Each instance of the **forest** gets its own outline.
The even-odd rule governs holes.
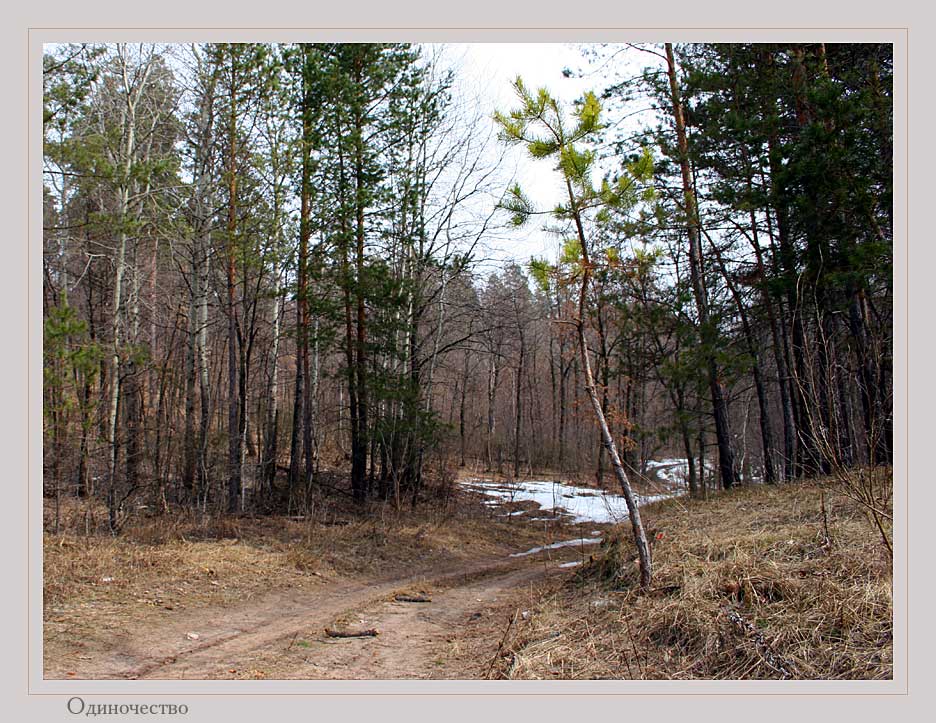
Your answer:
[[[336,505],[357,525],[449,508],[468,474],[512,485],[547,475],[624,496],[623,542],[635,551],[640,590],[652,587],[659,539],[640,498],[650,492],[660,460],[681,460],[680,494],[700,511],[731,494],[778,494],[822,481],[857,510],[888,560],[892,546],[890,469],[893,462],[893,58],[890,44],[659,43],[578,45],[578,66],[558,69],[553,85],[539,89],[516,75],[507,102],[489,106],[450,46],[406,43],[47,44],[43,59],[43,475],[46,534],[117,540],[159,519],[276,521],[312,520],[323,505]],[[826,519],[827,492],[807,495]],[[572,100],[560,89],[571,82],[587,89]]]

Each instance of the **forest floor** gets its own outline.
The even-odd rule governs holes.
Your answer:
[[[319,504],[314,518],[144,519],[117,538],[71,533],[44,536],[44,674],[47,679],[360,679],[785,677],[869,677],[890,677],[892,663],[890,569],[886,554],[857,508],[819,483],[740,489],[703,502],[679,498],[644,508],[654,539],[655,582],[650,594],[636,592],[629,530],[602,523],[534,522],[482,505],[478,496],[464,492],[422,510],[395,513],[388,506],[364,520],[338,505]],[[78,529],[78,506],[64,514],[65,529]],[[363,637],[330,637],[325,630],[342,633],[377,632]]]
[[[860,506],[829,479],[773,486],[755,485],[721,493],[708,500],[671,499],[648,506],[642,516],[653,537],[653,583],[649,591],[639,591],[635,549],[628,529],[619,528],[594,550],[594,559],[566,578],[544,581],[531,608],[527,602],[500,650],[488,676],[503,679],[891,679],[893,675],[893,613],[892,556]],[[500,616],[515,614],[521,605],[501,604]]]
[[[567,575],[561,563],[582,558],[588,543],[511,557],[534,547],[593,537],[610,526],[601,524],[574,525],[560,519],[532,524],[481,504],[480,495],[458,491],[450,499],[431,501],[414,511],[395,512],[390,505],[359,514],[340,498],[320,498],[311,518],[251,517],[207,519],[157,517],[137,519],[119,536],[80,534],[85,509],[75,501],[61,509],[62,534],[44,536],[44,676],[49,679],[178,678],[215,679],[401,678],[472,677],[458,654],[456,631],[503,627],[491,617],[491,607],[547,575]],[[329,638],[325,628],[347,631],[377,629],[376,637]],[[429,598],[430,602],[398,602],[397,595]],[[519,503],[507,507],[532,511],[535,505]]]

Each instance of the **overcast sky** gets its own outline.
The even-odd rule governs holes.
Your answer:
[[[584,58],[581,47],[573,44],[531,43],[475,43],[471,44],[445,44],[446,57],[457,66],[458,83],[467,94],[476,93],[483,107],[484,115],[489,119],[495,110],[510,110],[518,104],[511,84],[519,74],[530,89],[546,86],[550,92],[564,102],[569,103],[579,98],[588,90],[601,91],[613,73],[607,65],[596,72]],[[504,170],[506,179],[513,176],[539,209],[547,211],[563,199],[563,188],[550,160],[531,160],[523,147],[514,147],[508,155]],[[507,238],[493,243],[489,248],[490,255],[502,259],[513,258],[524,265],[533,256],[553,257],[561,242],[554,235],[542,231],[543,219],[534,219],[522,228],[510,231]],[[643,52],[632,50],[618,54],[613,62],[619,70],[627,63],[627,73],[635,72],[645,61]],[[574,71],[570,78],[564,75],[565,68]],[[639,120],[635,117],[631,123],[635,127]]]

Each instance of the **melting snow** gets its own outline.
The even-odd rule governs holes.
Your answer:
[[[543,511],[550,511],[554,514],[566,514],[571,516],[573,522],[617,523],[627,519],[628,515],[625,498],[620,495],[558,482],[535,480],[512,483],[475,479],[470,479],[461,483],[465,488],[482,493],[488,497],[483,503],[490,507],[510,502],[534,501]],[[684,493],[682,488],[660,494],[637,495],[638,504],[643,505]],[[545,518],[538,517],[532,519],[541,520]]]
[[[551,513],[554,517],[539,516],[526,518],[530,521],[548,521],[559,515],[566,516],[576,523],[618,523],[628,518],[625,498],[621,495],[559,482],[543,480],[530,480],[519,482],[494,481],[475,478],[465,480],[460,483],[464,488],[484,495],[483,505],[495,508],[506,503],[535,502],[542,513]],[[665,482],[666,489],[657,494],[636,495],[638,506],[686,494],[687,460],[677,459],[649,460],[646,467]],[[509,557],[525,557],[548,549],[599,544],[602,540],[600,530],[592,530],[591,537],[561,541],[513,554]],[[526,514],[526,510],[514,510],[498,515],[504,517]],[[580,565],[580,560],[560,564],[563,569]]]
[[[667,458],[660,460],[646,460],[646,467],[648,472],[655,473],[658,478],[673,484],[686,485],[688,477],[688,464],[686,458]]]
[[[523,552],[515,553],[511,554],[510,557],[519,557],[531,555],[547,549],[554,549],[571,546],[598,544],[603,540],[600,536],[596,538],[581,538],[562,541],[539,547],[535,547]]]

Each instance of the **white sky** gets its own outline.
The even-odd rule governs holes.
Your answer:
[[[581,79],[563,77],[563,68],[576,68],[582,64],[582,54],[570,44],[512,43],[454,44],[449,51],[454,55],[463,57],[462,71],[466,80],[476,85],[488,107],[485,114],[490,117],[495,110],[507,111],[518,104],[511,84],[518,74],[529,88],[547,87],[553,95],[567,102],[577,99],[589,88]],[[561,185],[550,161],[530,159],[523,147],[514,147],[509,151],[505,171],[515,176],[521,187],[540,209],[553,208],[561,198]],[[495,251],[495,255],[514,259],[523,264],[532,256],[552,256],[559,241],[544,231],[540,219],[533,219],[522,228],[511,231],[510,240]]]
[[[526,86],[533,89],[545,86],[556,97],[566,103],[571,103],[589,90],[600,91],[610,77],[607,67],[589,77],[564,77],[563,70],[567,68],[576,71],[590,69],[578,45],[565,43],[446,43],[446,54],[457,67],[457,84],[463,84],[467,93],[475,93],[483,105],[484,115],[489,119],[495,110],[508,111],[518,104],[511,84],[518,74],[522,77]],[[523,147],[512,147],[508,155],[504,170],[507,181],[512,175],[539,210],[549,210],[563,199],[563,188],[551,161],[530,159]],[[488,249],[492,257],[503,259],[513,258],[523,265],[533,256],[554,257],[560,243],[557,237],[541,229],[546,217],[535,217],[522,228],[509,231],[508,238],[492,243]],[[631,51],[620,54],[613,63],[622,69],[627,62],[629,72],[636,72],[637,64],[645,62],[642,52]]]

